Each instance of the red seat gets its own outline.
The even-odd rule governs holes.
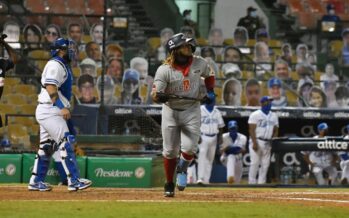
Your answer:
[[[24,6],[30,11],[34,13],[47,13],[47,10],[46,12],[45,7],[44,0],[25,0],[24,2]]]
[[[100,15],[104,14],[104,0],[88,0],[88,4],[87,5],[90,10],[90,15],[91,14],[96,15]],[[91,11],[92,11],[94,12],[91,13]]]
[[[307,1],[309,8],[310,12],[314,13],[318,13],[324,15],[322,14],[326,14],[326,10],[325,9],[319,0],[307,0]]]
[[[288,0],[287,5],[288,5],[289,13],[292,15],[298,14],[299,12],[303,12],[304,10],[304,8],[301,2],[302,1],[296,0]]]
[[[86,14],[86,9],[85,0],[70,0],[68,1],[67,2],[67,7],[70,11],[70,13],[75,14]]]
[[[64,2],[65,1],[57,2],[57,0],[47,0],[48,5],[50,8],[49,12],[52,13],[58,14],[62,14],[66,13],[66,6]]]
[[[308,30],[312,30],[316,29],[317,25],[317,22],[321,15],[320,14],[316,14],[309,12],[300,12],[298,15],[298,23],[299,29]]]

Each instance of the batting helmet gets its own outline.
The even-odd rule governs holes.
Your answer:
[[[187,38],[183,33],[180,33],[173,35],[168,41],[166,45],[167,51],[171,53],[173,50],[179,47],[184,44],[188,44],[191,46],[192,50],[192,52],[194,52],[196,48],[196,44],[194,39],[192,38]]]
[[[238,126],[238,125],[236,121],[234,120],[232,120],[228,122],[228,129],[236,128],[237,130]]]

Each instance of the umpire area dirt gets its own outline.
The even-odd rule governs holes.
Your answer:
[[[140,189],[118,188],[91,188],[86,190],[75,192],[68,192],[66,187],[59,186],[55,186],[51,192],[45,192],[27,191],[26,186],[21,185],[17,186],[10,185],[8,186],[0,186],[0,201],[53,201],[109,201],[132,202],[271,202],[300,203],[308,205],[349,207],[349,189],[298,189],[294,190],[290,189],[282,189],[238,188],[222,188],[218,189],[212,188],[198,188],[190,187],[182,192],[176,192],[175,198],[167,198],[163,197],[163,190],[160,188]]]

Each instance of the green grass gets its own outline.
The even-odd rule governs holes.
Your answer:
[[[60,202],[38,201],[34,202],[24,201],[4,201],[0,203],[0,217],[46,217],[50,218],[55,217],[135,217],[151,217],[155,218],[160,217],[170,218],[175,217],[186,218],[184,217],[192,218],[196,217],[203,218],[242,217],[256,217],[261,218],[266,217],[270,218],[277,217],[288,218],[311,217],[321,218],[326,217],[337,218],[348,217],[349,213],[349,208],[340,207],[322,206],[315,206],[303,205],[299,203],[288,204],[284,202],[283,203],[269,202],[241,202],[219,203],[166,202],[136,202],[96,201],[86,201]]]

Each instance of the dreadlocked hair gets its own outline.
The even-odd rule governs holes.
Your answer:
[[[171,51],[169,55],[163,62],[163,64],[169,65],[170,66],[174,66],[175,56],[175,50]]]

